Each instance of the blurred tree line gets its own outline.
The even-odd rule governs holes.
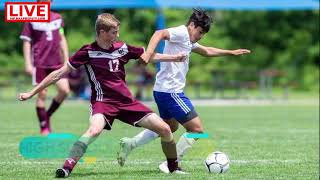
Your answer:
[[[188,81],[209,82],[212,80],[211,74],[212,70],[233,70],[250,73],[247,80],[253,80],[258,78],[256,72],[265,69],[276,69],[285,72],[286,75],[277,79],[278,82],[283,84],[290,83],[295,83],[299,89],[312,90],[318,90],[319,86],[319,66],[320,62],[319,51],[319,11],[210,11],[214,21],[211,29],[200,42],[203,45],[229,49],[246,48],[252,50],[252,54],[246,56],[236,57],[226,56],[228,57],[211,58],[203,57],[193,53],[190,64],[191,66],[188,77]],[[146,46],[155,29],[156,14],[156,10],[150,9],[121,9],[111,10],[107,9],[98,11],[88,10],[70,10],[60,11],[64,18],[66,26],[65,30],[68,41],[70,53],[71,54],[77,50],[83,45],[93,41],[95,35],[94,26],[96,15],[102,12],[107,12],[114,13],[121,22],[120,39],[125,41],[129,44],[142,46]],[[23,71],[22,43],[19,37],[22,27],[22,23],[4,23],[3,20],[0,24],[0,61],[1,71],[12,70],[19,70]],[[166,18],[166,26],[169,27],[181,25],[186,23],[192,10],[164,9],[163,13]],[[2,75],[1,79],[14,78],[8,76]],[[1,18],[4,19],[4,13],[1,13]],[[232,78],[242,78],[241,76],[237,76]]]

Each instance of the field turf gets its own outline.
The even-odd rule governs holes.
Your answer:
[[[292,180],[319,179],[319,105],[303,105],[295,104],[291,105],[207,106],[197,106],[196,109],[202,120],[205,128],[205,132],[209,134],[209,139],[199,140],[185,157],[181,165],[184,170],[188,171],[191,175],[169,175],[160,173],[158,169],[158,163],[164,160],[164,156],[161,150],[159,139],[153,142],[133,151],[130,155],[125,166],[121,167],[117,164],[116,157],[119,139],[124,136],[133,136],[142,129],[129,126],[116,120],[111,131],[105,131],[100,136],[88,149],[88,158],[96,157],[96,162],[86,161],[78,164],[69,178],[74,179],[186,179],[288,179]],[[33,100],[29,102],[17,102],[13,101],[1,102],[0,107],[0,179],[53,179],[56,168],[61,166],[64,160],[63,158],[40,159],[25,159],[19,152],[19,143],[23,138],[31,136],[40,136]],[[68,101],[54,114],[51,121],[54,133],[67,133],[80,136],[86,129],[88,125],[88,103],[79,101]],[[203,165],[205,157],[212,151],[223,151],[229,156],[231,163],[229,171],[224,174],[209,174]],[[179,136],[184,132],[182,126],[175,134],[175,139],[178,140]]]

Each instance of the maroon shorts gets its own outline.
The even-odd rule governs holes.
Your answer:
[[[113,104],[104,102],[95,102],[91,104],[91,115],[93,115],[99,113],[103,114],[105,117],[106,123],[107,123],[104,129],[111,130],[111,129],[114,119],[118,119],[123,122],[129,124],[133,126],[138,126],[137,123],[141,120],[147,115],[154,112],[152,110],[144,105],[140,102],[136,100],[133,102],[128,104],[118,105]]]
[[[60,68],[39,68],[35,67],[33,68],[32,79],[32,85],[36,85],[40,83],[42,80],[52,72]]]

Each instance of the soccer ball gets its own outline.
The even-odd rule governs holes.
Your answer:
[[[222,152],[216,151],[210,154],[209,154],[205,161],[205,165],[207,169],[210,173],[222,173],[226,172],[229,168],[230,161],[227,155]]]

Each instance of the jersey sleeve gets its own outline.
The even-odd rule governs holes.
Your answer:
[[[88,63],[89,61],[89,57],[87,49],[85,47],[87,46],[82,47],[80,50],[79,50],[69,59],[68,64],[71,68],[75,70],[79,68],[80,66]]]
[[[32,40],[32,31],[33,31],[31,23],[27,22],[28,23],[24,23],[23,28],[23,29],[20,35],[20,39],[30,41]]]
[[[182,31],[180,26],[178,27],[169,28],[166,30],[168,30],[170,38],[169,39],[170,42],[180,42],[184,40],[185,39],[183,31]]]
[[[199,45],[198,43],[193,43],[192,45],[192,49],[194,49],[200,46]]]
[[[144,48],[142,47],[138,47],[132,46],[127,44],[128,51],[128,55],[129,59],[139,59],[140,57],[144,52]]]

